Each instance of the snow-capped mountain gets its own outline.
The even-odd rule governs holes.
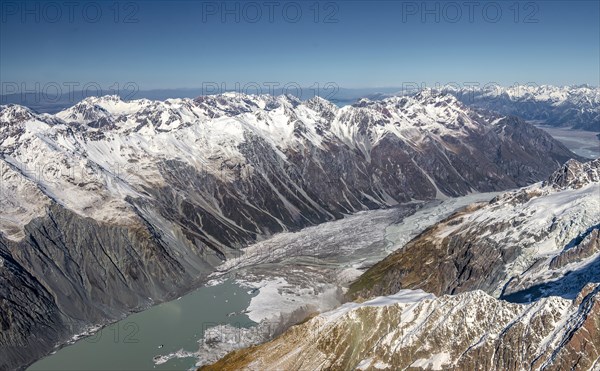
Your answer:
[[[597,370],[600,362],[600,159],[584,163],[571,160],[543,182],[499,195],[488,203],[475,204],[434,225],[366,272],[350,287],[349,296],[359,300],[320,314],[288,330],[270,342],[257,346],[235,351],[203,370],[310,370],[314,369],[367,370],[427,369],[546,370]]]
[[[261,184],[275,194],[278,210],[264,210],[265,217],[270,219],[271,231],[252,228],[259,234],[285,229],[286,221],[304,219],[311,214],[324,214],[308,223],[362,209],[384,206],[416,198],[432,198],[437,194],[450,196],[527,184],[549,174],[557,164],[565,161],[573,155],[548,136],[512,118],[491,119],[473,112],[448,95],[423,92],[414,97],[393,98],[375,102],[364,100],[355,106],[339,108],[320,98],[302,102],[290,96],[249,96],[235,94],[163,101],[143,100],[124,102],[115,96],[87,99],[55,115],[39,115],[21,106],[5,106],[0,112],[3,166],[15,178],[5,179],[3,189],[12,196],[23,184],[35,184],[46,197],[82,215],[101,221],[126,220],[133,215],[127,197],[148,201],[155,199],[148,192],[171,183],[178,174],[172,171],[175,164],[216,183]],[[313,194],[309,181],[343,190],[326,196]],[[7,236],[20,228],[21,224],[0,226]],[[213,195],[202,195],[211,204],[220,204]],[[217,207],[210,210],[216,219],[224,219]],[[30,205],[21,203],[22,208],[40,204],[37,200]],[[534,158],[547,153],[550,160]],[[277,190],[279,183],[285,184],[284,191]],[[309,213],[300,213],[302,208],[310,209]],[[185,188],[188,180],[180,179]],[[513,160],[520,153],[522,160]],[[255,211],[263,208],[248,206]]]
[[[290,96],[226,94],[189,99],[123,101],[116,96],[90,98],[54,115],[36,113],[22,106],[0,106],[0,299],[1,318],[10,318],[0,334],[0,368],[26,364],[92,323],[103,322],[175,296],[198,285],[225,258],[236,256],[240,247],[282,231],[295,230],[366,209],[381,208],[416,199],[422,200],[513,188],[544,179],[568,159],[577,157],[547,134],[516,118],[482,114],[467,107],[450,95],[423,92],[412,97],[397,97],[375,102],[364,100],[355,105],[339,108],[318,97],[304,102]]]
[[[497,112],[504,115],[516,115],[528,120],[536,120],[549,125],[570,127],[598,132],[600,131],[600,87],[578,86],[567,86],[561,87],[545,85],[538,86],[526,85],[517,85],[509,87],[489,86],[478,88],[466,88],[458,89],[448,86],[441,90],[454,95],[462,102],[471,106]]]

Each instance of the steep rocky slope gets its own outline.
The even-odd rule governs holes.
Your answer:
[[[339,108],[318,97],[304,102],[288,96],[273,97],[232,94],[162,101],[141,100],[125,102],[116,97],[89,98],[55,115],[39,114],[21,106],[0,106],[0,251],[2,255],[0,299],[3,331],[0,337],[0,369],[24,365],[89,326],[118,318],[126,313],[174,297],[199,284],[223,260],[236,255],[241,247],[281,231],[292,231],[361,210],[386,207],[411,200],[463,195],[471,192],[499,190],[525,185],[547,177],[560,163],[576,156],[543,132],[514,117],[486,116],[471,110],[451,96],[424,91],[413,97],[393,98],[376,102],[365,100],[356,105]]]

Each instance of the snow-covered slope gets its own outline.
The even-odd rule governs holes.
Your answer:
[[[517,85],[509,87],[489,86],[479,88],[468,88],[458,89],[446,86],[443,91],[454,95],[465,104],[505,114],[517,115],[528,120],[538,120],[553,126],[567,126],[596,132],[600,131],[600,88],[585,86],[565,86],[561,87],[545,85]]]
[[[125,197],[143,198],[143,188],[155,188],[170,185],[162,164],[173,160],[200,175],[228,183],[273,175],[287,183],[288,192],[303,194],[303,204],[325,215],[331,214],[316,206],[324,201],[307,194],[307,186],[297,177],[306,178],[309,171],[321,170],[326,180],[314,179],[343,189],[343,199],[332,200],[340,211],[347,212],[418,198],[429,198],[438,194],[454,195],[530,182],[544,173],[536,174],[533,170],[518,177],[502,163],[492,163],[498,157],[486,151],[483,162],[473,140],[493,141],[495,146],[504,145],[502,138],[488,138],[493,130],[502,134],[487,118],[474,113],[456,101],[452,96],[421,91],[416,97],[391,98],[380,102],[361,101],[358,105],[339,109],[318,97],[303,103],[290,96],[250,96],[234,94],[187,99],[160,101],[141,100],[125,102],[114,96],[88,98],[74,106],[53,116],[36,114],[23,107],[6,105],[0,110],[2,157],[2,165],[22,174],[21,183],[34,182],[47,197],[84,216],[103,221],[125,222],[131,215],[131,210],[124,201]],[[301,218],[296,200],[289,200],[290,196],[272,189],[291,218]],[[549,169],[571,155],[558,145],[558,151],[550,150],[550,158],[545,167]],[[27,217],[19,222],[0,226],[9,237],[21,237],[14,231],[28,222]],[[286,224],[285,217],[272,214],[274,210],[265,210],[278,225]],[[14,191],[19,192],[13,178],[2,183]],[[277,188],[277,179],[265,179],[268,188]],[[220,219],[229,218],[214,208],[210,212]],[[404,187],[395,187],[390,176],[394,176]],[[36,207],[24,205],[28,214],[41,216],[31,211]],[[356,187],[357,177],[363,178],[367,183]],[[537,155],[539,148],[529,148],[530,155]],[[296,174],[289,174],[291,166],[296,168]],[[369,172],[374,172],[376,179],[371,181]],[[440,177],[439,167],[445,168]],[[474,170],[464,168],[476,165]]]
[[[403,290],[394,295],[379,297],[361,304],[349,303],[335,310],[321,314],[300,325],[293,327],[274,340],[262,345],[233,352],[218,362],[199,370],[393,370],[416,369],[451,370],[481,369],[490,370],[597,370],[600,360],[600,288],[596,285],[587,285],[575,301],[554,297],[543,299],[528,305],[499,301],[481,291],[474,291],[453,296],[445,295],[437,298],[421,291]]]

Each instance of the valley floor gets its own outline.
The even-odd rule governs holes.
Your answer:
[[[256,333],[255,343],[261,343],[282,332],[291,325],[302,321],[308,317],[339,307],[342,303],[342,297],[348,285],[356,279],[368,268],[402,246],[425,229],[468,204],[492,199],[498,193],[482,193],[441,201],[406,204],[391,209],[362,212],[337,221],[322,224],[294,233],[282,233],[268,240],[249,246],[241,257],[225,262],[214,275],[213,283],[218,282],[225,277],[232,278],[242,286],[258,292],[251,300],[245,313],[264,330]],[[216,352],[223,356],[227,353],[211,347],[199,353],[198,366],[210,363]]]
[[[132,315],[37,362],[29,370],[63,370],[122,369],[124,361],[130,369],[176,370],[214,362],[232,350],[263,342],[314,313],[330,310],[341,305],[341,297],[348,284],[354,280],[366,269],[403,245],[426,228],[468,204],[492,199],[498,193],[483,193],[439,201],[409,203],[391,209],[367,211],[292,233],[283,233],[245,248],[239,257],[228,261],[217,269],[208,285],[178,300],[160,305]]]
[[[575,153],[586,158],[596,158],[600,157],[600,141],[597,136],[597,132],[593,132],[581,130],[576,130],[568,128],[560,128],[543,125],[537,125],[537,127],[549,133],[553,137],[561,142],[568,148]]]

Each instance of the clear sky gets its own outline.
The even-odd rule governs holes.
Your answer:
[[[71,3],[67,2],[1,1],[0,80],[30,86],[36,83],[97,83],[102,86],[135,82],[140,89],[191,88],[214,82],[232,87],[236,83],[297,83],[302,86],[332,82],[342,87],[353,88],[398,86],[414,82],[427,85],[474,82],[510,85],[516,83],[600,85],[600,9],[598,1],[470,1],[445,2],[441,1],[303,1],[294,2],[278,1],[237,2],[191,1],[104,1]]]

